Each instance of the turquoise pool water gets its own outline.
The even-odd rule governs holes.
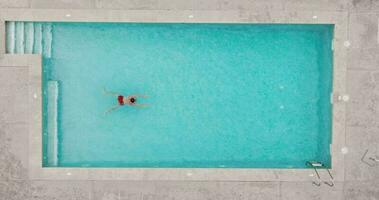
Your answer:
[[[312,160],[320,161],[330,168],[331,114],[330,94],[332,90],[332,51],[333,25],[264,25],[242,24],[168,24],[114,23],[36,23],[42,25],[42,33],[48,27],[51,39],[50,54],[43,59],[44,99],[44,166],[79,167],[149,167],[228,168],[305,168],[305,162]],[[142,101],[151,105],[142,109],[125,106],[105,116],[104,111],[117,104],[117,98],[102,94],[103,88],[126,95],[131,94],[145,94],[151,97]],[[52,102],[57,91],[57,106],[48,106],[48,99]],[[56,164],[49,162],[50,156],[56,156]],[[57,81],[55,85],[47,85],[49,80]],[[53,115],[48,109],[58,109]],[[56,120],[56,129],[48,127],[53,125]],[[57,134],[53,138],[48,135]],[[50,152],[55,148],[54,155]]]

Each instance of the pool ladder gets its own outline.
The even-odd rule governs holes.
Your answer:
[[[361,159],[361,161],[371,167],[373,167],[377,165],[378,162],[379,164],[379,156],[376,155],[372,156],[367,156],[367,155],[369,151],[368,148],[363,155]]]
[[[331,173],[329,169],[324,166],[321,162],[313,161],[307,161],[306,164],[306,166],[311,167],[313,168],[315,172],[318,179],[317,181],[312,181],[312,184],[316,186],[321,186],[322,182],[323,183],[331,187],[335,186],[334,185],[334,178]],[[324,169],[328,172],[330,179],[330,181],[322,181],[322,180],[318,172],[318,169]]]

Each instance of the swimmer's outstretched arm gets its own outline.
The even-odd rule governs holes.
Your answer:
[[[149,98],[149,96],[148,95],[134,94],[133,95],[129,95],[129,96],[139,98]]]
[[[106,95],[117,96],[121,95],[119,94],[114,92],[108,91],[104,88],[103,89],[103,93]]]
[[[107,114],[111,112],[120,107],[119,105],[116,105],[107,110],[104,114]]]

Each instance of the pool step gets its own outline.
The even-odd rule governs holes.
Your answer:
[[[28,22],[24,24],[24,30],[25,40],[24,38],[25,44],[24,52],[25,54],[29,54],[33,53],[34,35],[34,24],[30,22]]]
[[[51,57],[51,53],[52,35],[52,28],[50,24],[44,24],[42,28],[43,33],[42,34],[42,42],[43,46],[42,53],[43,54],[47,57],[49,58]]]
[[[51,58],[52,33],[52,25],[48,23],[23,22],[22,22],[6,22],[6,53],[13,54],[42,54],[43,57],[47,58]]]
[[[33,52],[38,54],[42,54],[42,24],[39,23],[35,23],[34,28],[34,37]]]
[[[15,51],[15,22],[7,22],[6,25],[6,52],[9,53],[14,53]]]
[[[57,166],[58,164],[58,109],[59,87],[59,82],[57,81],[48,81],[47,86],[47,141],[47,145],[48,143],[47,150],[47,162],[48,166]]]
[[[25,48],[24,39],[24,23],[22,22],[16,22],[15,27],[15,53],[22,54],[24,53],[24,46]]]

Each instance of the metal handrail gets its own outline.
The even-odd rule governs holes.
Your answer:
[[[379,162],[379,160],[378,156],[372,157],[368,157],[368,159],[375,163],[370,163],[365,160],[366,156],[368,153],[369,149],[366,149],[366,150],[361,159],[361,161],[371,167],[377,166],[376,165],[376,162]]]
[[[307,160],[306,165],[312,167],[314,170],[317,176],[318,180],[318,182],[314,181],[312,181],[312,184],[316,186],[320,186],[322,182],[323,183],[331,187],[335,186],[334,185],[334,178],[331,173],[329,169],[328,168],[324,168],[324,166],[321,162],[313,161],[308,161]],[[331,180],[332,181],[322,181],[317,169],[318,168],[325,169],[328,173]]]

